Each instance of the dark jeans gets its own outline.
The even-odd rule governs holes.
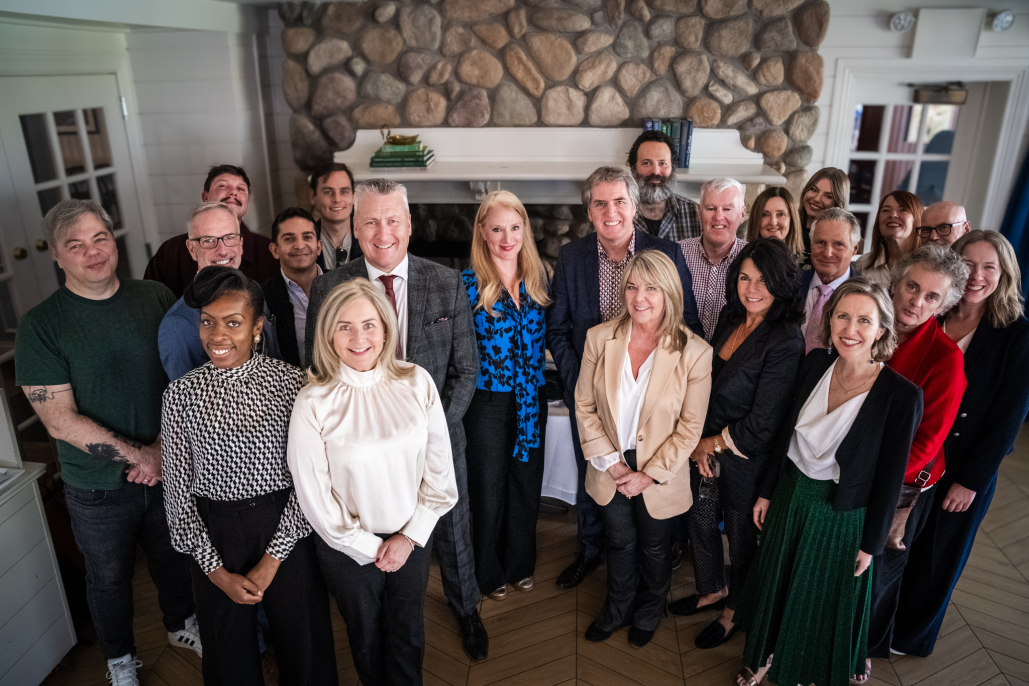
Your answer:
[[[430,539],[425,548],[416,546],[405,564],[395,572],[383,572],[372,563],[360,565],[346,554],[331,547],[318,537],[316,543],[318,560],[330,592],[335,597],[340,612],[344,619],[356,670],[363,686],[402,686],[422,684],[422,666],[425,649],[423,611],[428,576]]]
[[[905,569],[914,540],[920,535],[931,511],[937,486],[934,486],[920,494],[914,505],[907,521],[903,541],[907,550],[886,549],[883,554],[874,557],[872,567],[872,601],[869,625],[868,657],[889,659],[894,629],[895,617],[900,601],[901,586]]]
[[[115,659],[136,651],[133,632],[133,577],[137,546],[143,547],[150,574],[156,587],[164,625],[169,632],[180,631],[195,610],[188,557],[174,550],[171,544],[163,500],[163,485],[148,486],[126,482],[120,490],[84,490],[65,484],[65,498],[76,543],[85,558],[87,599],[94,626],[99,636],[102,650],[106,659]]]
[[[569,408],[569,413],[574,451],[578,475],[578,484],[576,502],[578,522],[577,536],[578,552],[591,560],[596,558],[603,553],[605,542],[605,525],[601,515],[600,508],[586,490],[585,481],[588,464],[583,455],[574,409]]]
[[[465,441],[463,425],[449,426],[452,445],[454,470],[458,493],[458,503],[440,518],[434,530],[433,543],[430,549],[438,560],[444,594],[457,615],[463,618],[476,610],[481,597],[475,574],[475,566],[471,533],[467,467],[465,453]]]
[[[477,390],[463,420],[468,444],[468,486],[472,519],[472,539],[475,556],[475,570],[480,591],[487,595],[507,583],[515,583],[533,574],[536,561],[536,530],[543,476],[547,411],[545,393],[539,392],[539,447],[529,449],[528,461],[522,462],[513,457],[518,425],[517,405],[514,392],[497,392]]]
[[[615,630],[628,623],[639,629],[648,631],[657,629],[663,614],[671,581],[671,544],[669,534],[670,519],[656,520],[649,514],[642,493],[630,499],[617,491],[611,502],[600,507],[606,533],[607,584],[609,593],[595,622],[598,628],[607,631]],[[635,455],[631,451],[626,455],[629,466],[635,470]]]
[[[728,486],[723,478],[716,478],[710,487],[706,484],[701,489],[702,477],[695,463],[690,461],[690,475],[693,504],[686,514],[689,530],[689,537],[692,541],[697,593],[704,595],[718,592],[726,587],[726,582],[722,536],[719,526],[722,521],[729,544],[730,572],[727,607],[735,611],[737,602],[741,597],[746,579],[757,552],[758,528],[753,524],[752,512],[739,512],[732,508],[727,491]]]
[[[319,571],[312,534],[300,540],[279,567],[274,578],[264,593],[262,603],[270,628],[269,637],[278,662],[282,686],[334,686],[338,683],[332,627],[326,587]],[[204,646],[203,671],[205,686],[263,686],[264,681],[258,643],[258,606],[236,603],[209,579],[195,560],[191,560],[200,634]],[[245,575],[260,561],[279,524],[292,488],[239,501],[219,501],[196,497],[198,512],[227,572]]]

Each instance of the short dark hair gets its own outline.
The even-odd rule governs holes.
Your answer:
[[[638,150],[642,143],[649,142],[660,142],[666,144],[668,147],[670,155],[673,155],[675,149],[671,137],[661,131],[651,130],[653,131],[646,131],[639,135],[633,144],[628,154],[628,165],[634,169],[638,158]]]
[[[314,218],[311,213],[304,209],[299,207],[288,207],[277,215],[274,220],[271,229],[271,238],[272,242],[277,242],[281,223],[292,218],[302,218],[310,222],[315,225],[316,235],[321,236]]]
[[[749,258],[764,278],[765,284],[774,301],[764,319],[773,326],[783,323],[796,323],[802,321],[804,316],[803,303],[797,292],[798,265],[795,257],[783,241],[777,238],[761,238],[746,245],[731,264],[726,277],[726,316],[731,324],[743,321],[746,317],[746,310],[739,298],[737,284],[743,261]]]
[[[309,184],[312,191],[317,191],[318,184],[334,172],[345,172],[348,176],[352,190],[355,185],[353,174],[349,167],[345,164],[336,162],[322,163],[314,167],[309,178]]]
[[[264,309],[264,297],[262,289],[257,282],[246,277],[239,269],[223,266],[211,266],[200,270],[195,278],[185,290],[183,298],[186,305],[194,309],[199,309],[212,303],[229,293],[243,293],[248,298],[254,320],[263,315]]]
[[[204,192],[209,192],[212,183],[215,178],[223,174],[230,174],[242,178],[249,190],[251,186],[249,179],[244,169],[239,166],[224,164],[213,166],[209,169],[204,185]]]

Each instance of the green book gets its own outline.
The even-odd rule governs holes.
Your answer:
[[[424,143],[418,142],[410,145],[397,145],[383,144],[379,149],[379,151],[385,153],[418,151],[426,147]]]
[[[423,156],[431,153],[427,146],[422,145],[420,146],[398,146],[401,147],[412,147],[412,150],[394,150],[397,146],[383,146],[378,149],[375,154],[376,157],[400,157]]]
[[[373,157],[370,161],[369,168],[390,168],[397,167],[410,168],[427,167],[434,162],[434,157],[430,157],[423,160],[406,160],[398,158],[383,158]]]

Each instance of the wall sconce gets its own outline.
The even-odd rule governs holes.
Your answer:
[[[1010,10],[1003,10],[992,17],[989,21],[988,25],[993,32],[999,33],[1008,30],[1012,25],[1015,19],[1014,13]]]
[[[909,11],[904,11],[893,14],[888,25],[892,31],[896,33],[902,33],[911,29],[914,25],[916,21],[914,14]]]

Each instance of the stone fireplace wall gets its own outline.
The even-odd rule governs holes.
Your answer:
[[[638,125],[642,117],[692,117],[696,127],[738,128],[744,146],[762,153],[769,164],[786,176],[789,188],[799,191],[812,155],[808,142],[818,123],[817,101],[823,84],[823,62],[817,51],[829,24],[829,3],[824,0],[389,0],[367,0],[363,2],[281,3],[284,95],[291,109],[290,132],[295,161],[304,170],[353,144],[356,129],[392,127],[571,126],[613,127]]]

